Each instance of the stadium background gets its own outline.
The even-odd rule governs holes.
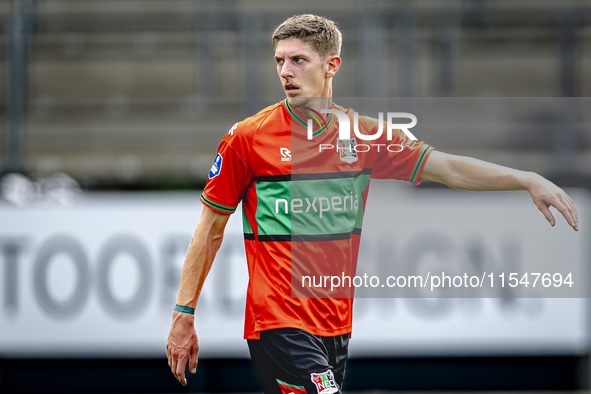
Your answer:
[[[5,0],[0,3],[0,124],[3,203],[0,207],[1,286],[0,293],[0,392],[182,392],[259,391],[260,387],[248,359],[242,353],[213,348],[200,359],[197,377],[189,376],[189,388],[181,388],[169,372],[164,353],[165,334],[161,339],[161,350],[148,350],[119,343],[115,332],[103,351],[81,332],[77,342],[87,346],[60,348],[59,343],[69,343],[59,326],[45,326],[43,318],[30,320],[29,332],[46,340],[37,350],[23,345],[9,328],[36,306],[28,297],[15,298],[19,291],[33,291],[31,283],[18,287],[8,279],[19,269],[19,256],[37,251],[44,239],[35,240],[34,246],[19,243],[27,231],[9,218],[23,216],[32,227],[59,228],[54,215],[42,223],[35,222],[36,209],[58,209],[72,225],[71,233],[84,232],[89,223],[77,222],[67,208],[86,198],[122,210],[146,197],[167,205],[173,199],[178,206],[200,208],[195,193],[203,186],[220,139],[234,123],[283,98],[272,58],[271,31],[279,22],[296,13],[311,12],[330,17],[338,23],[344,35],[342,54],[344,65],[334,83],[335,97],[588,97],[591,91],[591,7],[586,1],[347,1],[331,2],[132,0]],[[344,390],[588,390],[591,386],[588,333],[573,346],[541,351],[519,349],[519,341],[498,351],[457,352],[453,350],[429,352],[411,348],[404,352],[361,352],[350,360]],[[421,138],[445,152],[469,155],[500,164],[538,172],[563,187],[591,188],[591,129],[557,126],[514,138],[501,134],[483,140],[466,134],[444,139],[433,130],[421,130]],[[94,319],[87,312],[82,319],[96,331],[110,331],[105,318]],[[439,186],[425,182],[417,188],[425,195],[441,192]],[[572,323],[588,329],[588,310]],[[121,331],[131,320],[120,319]],[[582,217],[582,230],[591,223]],[[142,288],[141,277],[133,283]]]

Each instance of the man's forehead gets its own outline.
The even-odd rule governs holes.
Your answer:
[[[278,41],[275,48],[275,54],[282,56],[289,56],[297,54],[309,54],[316,53],[312,45],[306,42],[299,38],[286,38]]]

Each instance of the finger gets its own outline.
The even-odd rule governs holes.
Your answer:
[[[576,223],[578,228],[579,221],[578,218],[578,212],[576,206],[574,202],[569,196],[565,194],[566,195],[566,199],[569,201],[572,206],[574,210]]]
[[[577,216],[578,219],[578,211],[576,207],[576,205],[573,200],[569,197],[568,197],[570,201],[573,205],[574,209],[575,207],[575,212]]]
[[[167,350],[166,348],[167,354],[167,359],[169,367],[171,367],[171,353],[169,348],[167,344]]]
[[[567,219],[572,228],[576,230],[578,226],[574,210],[571,204],[568,202],[566,200],[563,196],[561,199],[562,204],[564,205],[566,210],[569,214],[570,219]]]
[[[187,358],[179,358],[176,368],[176,372],[175,373],[177,377],[178,380],[184,385],[186,385],[185,372],[186,365],[187,361]]]
[[[569,195],[565,193],[565,196],[567,200],[571,203],[575,210],[576,215],[578,216],[578,212],[576,208],[576,206],[574,202],[570,197],[571,196],[567,196]]]
[[[571,218],[570,222],[571,226],[572,227],[576,229],[577,225],[574,208],[572,206],[569,201],[568,202],[566,198],[563,194],[558,195],[560,196],[559,198],[562,203],[568,211]]]
[[[548,210],[549,205],[542,201],[539,202],[535,204],[538,208],[540,210],[551,225],[552,226],[556,225],[555,224],[554,218],[552,214],[549,209]]]
[[[570,205],[572,212],[573,217],[575,222],[575,230],[577,230],[578,232],[579,226],[579,222],[578,213],[574,204],[571,199],[566,196],[567,201]]]
[[[174,355],[172,355],[171,360],[171,371],[175,376],[176,377],[177,359]],[[177,379],[178,381],[178,378]]]
[[[175,374],[176,379],[184,386],[186,386],[187,382],[186,381],[184,371],[183,373],[177,374]]]
[[[576,206],[574,202],[566,192],[562,191],[563,192],[562,194],[564,198],[572,207],[574,211],[574,217],[576,221],[577,226],[578,224],[578,210],[577,212]]]
[[[569,211],[565,205],[559,200],[552,204],[552,206],[553,206],[560,212],[567,221],[573,228],[575,227],[573,219]]]
[[[198,345],[194,345],[191,351],[190,362],[190,367],[191,373],[195,374],[198,362]]]

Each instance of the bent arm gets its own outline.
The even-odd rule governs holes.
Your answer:
[[[468,157],[453,155],[437,151],[433,151],[428,158],[420,175],[422,178],[442,183],[456,189],[476,191],[495,191],[524,189],[529,192],[534,203],[552,225],[555,226],[555,219],[547,207],[554,206],[574,229],[578,232],[578,215],[573,201],[563,190],[536,173],[519,170]]]

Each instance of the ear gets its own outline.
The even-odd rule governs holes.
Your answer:
[[[334,77],[338,71],[340,67],[341,63],[341,59],[339,56],[333,55],[334,56],[330,56],[325,59],[326,70],[327,70],[325,75],[326,79]]]

